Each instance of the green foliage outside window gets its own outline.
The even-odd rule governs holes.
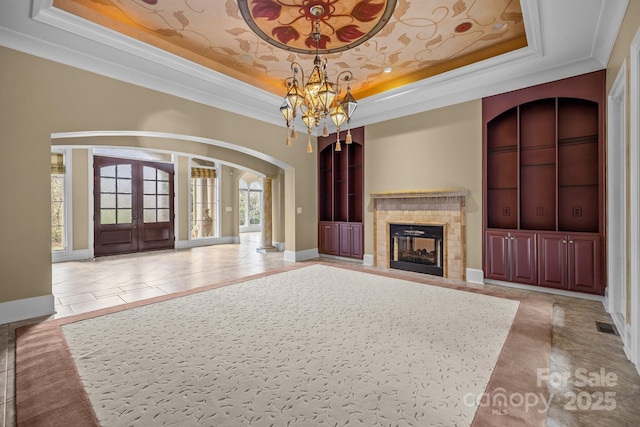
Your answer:
[[[62,250],[66,249],[64,222],[64,175],[52,174],[51,177],[51,250]]]
[[[257,225],[261,224],[261,200],[262,192],[250,191],[249,196],[249,219],[250,225]]]
[[[246,224],[247,212],[247,190],[243,191],[241,190],[239,194],[239,214],[240,226],[244,226],[248,224]]]

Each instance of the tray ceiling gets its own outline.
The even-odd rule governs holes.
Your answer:
[[[381,29],[374,27],[389,6],[386,0],[293,0],[286,2],[278,0],[170,0],[54,0],[53,7],[60,9],[277,95],[284,94],[283,80],[291,75],[290,62],[297,61],[307,68],[312,68],[313,54],[292,52],[304,51],[305,41],[311,30],[309,18],[298,14],[314,4],[322,4],[329,13],[322,17],[322,34],[335,40],[322,46],[322,51],[335,51],[337,39],[349,41],[373,30],[378,31],[361,44],[346,51],[327,54],[329,78],[346,69],[353,72],[352,90],[357,99],[372,95],[528,46],[520,0],[424,0],[418,1],[398,0]],[[244,21],[238,2],[243,5],[263,32],[281,44],[279,48],[264,40]]]

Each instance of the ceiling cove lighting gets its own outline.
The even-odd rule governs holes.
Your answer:
[[[291,62],[292,77],[285,79],[284,83],[287,88],[287,92],[280,110],[285,119],[287,127],[287,136],[286,145],[291,147],[291,140],[297,137],[294,120],[299,114],[307,128],[309,138],[307,146],[307,152],[312,153],[311,137],[312,129],[319,126],[323,122],[322,136],[329,136],[326,119],[330,117],[337,129],[336,151],[341,151],[339,136],[340,128],[346,122],[348,126],[358,103],[351,93],[349,82],[353,77],[352,71],[343,71],[338,74],[333,84],[327,76],[327,58],[320,58],[318,48],[321,38],[319,17],[325,14],[325,8],[321,5],[317,4],[310,7],[309,11],[314,18],[312,37],[315,43],[315,57],[313,62],[314,66],[306,81],[302,66],[297,62]],[[340,99],[342,81],[347,84],[345,96]],[[349,126],[344,143],[350,144],[352,140]]]

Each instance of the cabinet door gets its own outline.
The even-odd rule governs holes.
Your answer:
[[[362,259],[364,254],[363,241],[363,225],[360,223],[353,223],[351,226],[352,237],[351,240],[352,247],[351,248],[351,255],[353,258]]]
[[[329,223],[330,242],[329,253],[332,255],[339,255],[339,243],[340,245],[339,236],[339,223],[332,222],[334,223]]]
[[[541,286],[550,287],[561,289],[568,289],[567,264],[567,239],[565,235],[551,234],[538,234],[538,273],[539,283]]]
[[[569,282],[569,290],[590,293],[601,294],[601,270],[600,266],[601,262],[599,243],[599,236],[568,235],[568,242]]]
[[[327,222],[319,222],[319,252],[321,253],[333,255],[339,255],[339,226],[337,223]]]
[[[330,247],[330,232],[328,229],[328,222],[319,222],[318,237],[318,248],[320,253],[329,253]]]
[[[509,237],[507,232],[487,231],[486,233],[485,246],[485,274],[487,278],[508,281],[509,279],[509,253],[508,249],[509,245]]]
[[[340,256],[346,257],[350,257],[351,255],[352,239],[351,224],[347,223],[339,223],[339,242],[340,240],[339,248],[339,252]]]
[[[509,236],[511,261],[511,280],[517,282],[525,284],[537,285],[537,258],[536,235],[533,233],[521,233],[511,232]]]

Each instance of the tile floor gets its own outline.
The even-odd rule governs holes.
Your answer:
[[[555,381],[550,386],[551,402],[547,419],[547,426],[640,426],[640,378],[634,366],[625,358],[620,337],[598,332],[594,321],[611,322],[601,303],[574,298],[562,297],[489,285],[484,285],[508,295],[533,295],[554,303],[553,335],[550,372],[556,377],[564,374],[570,376],[567,381]],[[223,245],[183,250],[151,252],[143,254],[107,257],[94,260],[53,264],[53,291],[56,301],[57,318],[210,284],[220,281],[277,269],[291,264],[283,260],[282,252],[256,253],[260,240],[260,233],[250,233],[242,236],[240,245]],[[30,320],[0,325],[0,427],[15,426],[14,390],[15,328],[35,321]],[[609,379],[615,376],[615,383],[587,385],[579,383],[584,375],[601,375],[603,368]],[[362,266],[364,271],[376,271],[380,268]],[[340,260],[323,259],[332,262],[345,262]],[[465,284],[476,288],[482,285]],[[409,277],[416,273],[403,273]]]

